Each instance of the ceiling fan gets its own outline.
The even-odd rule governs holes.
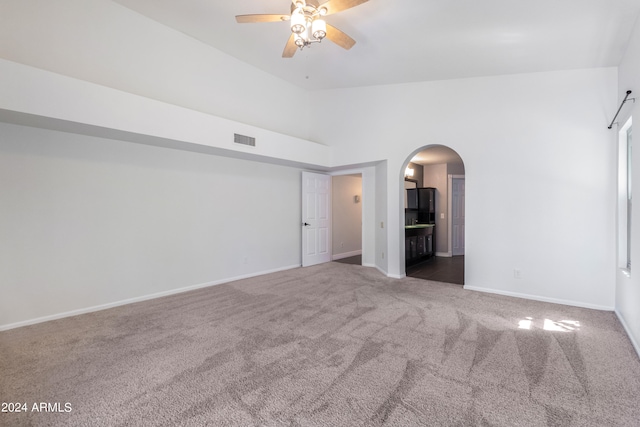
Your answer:
[[[321,42],[325,37],[345,49],[349,49],[355,44],[355,40],[340,30],[326,23],[323,18],[327,15],[334,14],[361,4],[369,0],[328,0],[321,4],[316,0],[292,0],[291,13],[283,15],[275,14],[260,14],[240,15],[236,16],[237,23],[275,22],[290,21],[291,34],[285,46],[282,56],[287,59],[293,57],[297,49],[302,49],[312,44]]]

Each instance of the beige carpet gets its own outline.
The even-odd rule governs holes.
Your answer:
[[[467,291],[455,286],[409,278],[401,280],[387,279],[374,269],[337,263],[302,268],[0,333],[0,401],[27,403],[27,413],[0,413],[0,426],[115,426],[201,426],[378,426],[640,426],[640,363],[615,314]],[[33,411],[42,401],[50,412]]]

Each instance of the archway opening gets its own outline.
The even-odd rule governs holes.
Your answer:
[[[401,235],[404,259],[405,274],[411,277],[461,285],[464,285],[465,241],[465,203],[466,179],[464,162],[456,151],[443,145],[428,145],[415,150],[406,160],[402,167],[403,211],[401,218]]]

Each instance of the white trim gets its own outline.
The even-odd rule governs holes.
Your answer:
[[[628,240],[627,230],[629,217],[627,209],[628,197],[628,169],[627,131],[632,125],[632,117],[630,117],[623,123],[625,123],[618,131],[618,172],[617,195],[617,222],[616,226],[617,246],[618,251],[616,257],[617,266],[621,269],[627,269],[627,252],[629,243]]]
[[[390,278],[397,279],[402,279],[407,277],[406,274],[391,274],[387,273],[386,276]]]
[[[358,250],[354,251],[337,254],[332,255],[332,260],[337,260],[351,257],[353,256],[362,255],[362,250]]]
[[[379,266],[376,264],[372,266],[375,268],[381,273],[386,276],[388,276],[388,273]]]
[[[0,331],[3,331],[69,317],[103,310],[134,303],[163,297],[199,289],[258,276],[302,267],[299,264],[290,266],[228,278],[201,284],[184,287],[128,299],[100,305],[64,312],[4,325],[0,325]]]
[[[448,243],[447,241],[448,252],[452,253],[452,193],[452,187],[453,175],[448,173],[447,178],[447,237]]]
[[[631,271],[629,269],[625,268],[619,268],[619,270],[626,278],[630,278],[631,276]]]
[[[631,331],[623,317],[621,313],[620,313],[616,308],[615,313],[626,332],[635,350],[639,357],[640,357],[640,343],[637,342],[631,332]]]
[[[372,266],[372,267],[376,268],[379,272],[388,277],[392,277],[391,276],[388,272],[384,270],[379,266],[377,264]]]
[[[604,306],[576,301],[545,297],[500,290],[485,288],[464,285],[463,289],[468,290],[496,294],[513,297],[526,299],[559,304],[605,311],[614,311],[614,306]]]
[[[453,257],[452,252],[450,251],[448,252],[436,252],[435,255],[437,257]]]
[[[448,244],[448,250],[449,256],[453,256],[452,252],[452,183],[453,179],[464,179],[466,184],[466,175],[448,174],[447,177],[447,186],[448,184],[447,193],[447,204],[448,202],[447,211],[447,222]]]

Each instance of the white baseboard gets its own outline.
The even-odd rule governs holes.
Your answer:
[[[636,340],[626,322],[624,318],[618,310],[616,308],[615,313],[621,323],[627,334],[635,350],[638,355],[639,358],[640,356],[640,345]]]
[[[355,250],[357,251],[345,252],[347,253],[333,254],[332,256],[332,260],[337,260],[359,255],[362,255],[362,250]]]
[[[396,274],[386,273],[385,271],[385,275],[390,278],[397,279],[402,279],[406,277],[407,277],[405,273],[400,274]]]
[[[437,257],[451,257],[453,256],[451,252],[436,252],[435,255]]]
[[[379,271],[381,273],[386,276],[388,276],[388,275],[387,271],[386,271],[379,266],[374,264],[374,265],[371,266],[373,267]]]
[[[4,325],[0,325],[0,331],[8,330],[59,319],[103,310],[129,304],[186,292],[217,285],[258,276],[271,273],[288,270],[300,267],[300,264],[290,266],[228,278],[191,286],[184,287],[142,296],[99,305],[55,314],[36,318]]]
[[[614,311],[614,307],[610,306],[604,306],[576,301],[544,297],[540,296],[513,292],[486,288],[476,287],[464,285],[463,289],[469,290],[502,295],[532,300],[579,307],[604,311]]]

